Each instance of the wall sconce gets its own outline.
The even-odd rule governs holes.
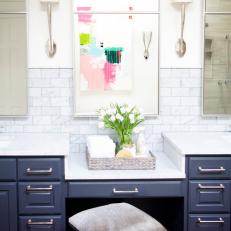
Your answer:
[[[53,4],[55,4],[59,3],[59,0],[40,0],[40,1],[43,5],[44,3],[47,4],[47,12],[48,22],[49,38],[46,44],[46,52],[48,57],[51,58],[55,55],[57,50],[57,46],[53,39],[52,32],[52,10]]]
[[[171,3],[177,4],[181,6],[181,36],[178,40],[176,44],[176,53],[177,53],[179,57],[183,57],[185,55],[186,49],[186,42],[184,40],[183,36],[184,32],[185,18],[185,12],[186,4],[190,3],[193,1],[191,0],[170,0],[173,2]]]

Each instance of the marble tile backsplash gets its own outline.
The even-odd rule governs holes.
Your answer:
[[[99,129],[97,119],[91,118],[73,118],[73,92],[72,69],[29,69],[29,112],[28,116],[21,118],[0,118],[0,132],[15,133],[70,133],[71,154],[76,154],[85,152],[85,139],[87,135],[94,134],[109,134],[114,137],[113,131],[107,130]],[[203,118],[201,115],[201,73],[201,69],[160,69],[160,116],[156,118],[149,118],[144,122],[146,141],[150,149],[154,151],[162,151],[163,145],[161,136],[161,132],[172,131],[226,131],[231,129],[231,119],[225,118]]]

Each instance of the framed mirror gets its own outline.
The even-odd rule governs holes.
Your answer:
[[[97,109],[110,105],[112,103],[126,103],[131,105],[135,105],[143,109],[146,116],[154,116],[158,115],[159,109],[159,18],[159,0],[147,0],[146,5],[140,0],[129,1],[127,0],[111,1],[105,0],[97,1],[73,0],[74,24],[74,64],[75,68],[74,83],[75,116],[95,116]]]
[[[26,0],[0,0],[0,116],[23,116],[27,114],[27,21],[26,4]]]
[[[231,114],[231,1],[225,0],[205,0],[204,25],[204,65],[203,88],[203,115],[214,115],[223,116]],[[227,12],[223,12],[224,8]]]

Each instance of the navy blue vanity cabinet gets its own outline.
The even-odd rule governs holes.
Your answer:
[[[17,168],[16,163],[16,159],[12,158],[4,158],[0,159],[0,182],[4,181],[16,181],[16,175]]]
[[[16,231],[17,229],[17,208],[16,189],[16,183],[10,182],[12,183],[0,183],[0,230],[9,231]]]
[[[188,185],[188,231],[230,231],[230,227],[231,219],[230,221],[231,205],[231,156],[202,156],[198,157],[188,157],[188,176],[189,180]]]
[[[0,230],[5,231],[16,231],[17,229],[17,204],[16,183],[16,160],[14,159],[0,159]]]
[[[65,209],[64,180],[64,163],[63,158],[51,158],[18,158],[18,175],[19,217],[19,231],[28,231],[26,230],[35,231],[40,230],[65,231],[64,213]]]

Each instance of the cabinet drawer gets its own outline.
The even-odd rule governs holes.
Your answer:
[[[62,217],[60,216],[22,216],[20,217],[19,218],[19,231],[36,231],[41,230],[46,231],[61,231],[65,230],[62,227]]]
[[[64,173],[63,166],[63,162],[61,158],[27,158],[23,159],[19,159],[18,162],[18,174],[19,180],[27,180],[31,181],[38,180],[58,180],[62,178]]]
[[[50,214],[61,213],[61,204],[62,192],[61,183],[59,182],[32,182],[34,183],[29,182],[27,183],[19,183],[19,210],[20,214]]]
[[[218,212],[229,212],[230,210],[230,193],[231,195],[230,186],[230,181],[214,180],[215,181],[210,180],[206,181],[190,181],[189,186],[189,208],[190,212],[208,212],[206,213],[213,212],[211,213]]]
[[[7,159],[3,158],[5,159],[0,159],[0,181],[7,181],[16,180],[16,161],[15,159],[11,159],[5,158]]]
[[[152,196],[161,197],[179,197],[183,196],[184,192],[184,184],[180,181],[157,181],[153,182],[143,181],[145,182],[140,181],[134,182],[136,181],[128,182],[125,181],[121,182],[72,182],[68,183],[68,196],[71,197],[102,197],[106,198],[123,197],[123,198],[128,197],[154,197]]]
[[[230,215],[223,215],[225,214],[217,215],[207,215],[203,214],[203,215],[198,214],[196,215],[189,215],[188,227],[188,231],[230,231]]]
[[[231,163],[231,157],[191,157],[189,160],[189,177],[192,179],[226,179],[231,178],[231,167],[230,169]]]

